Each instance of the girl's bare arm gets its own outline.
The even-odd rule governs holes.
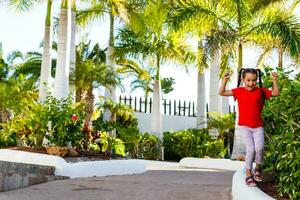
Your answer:
[[[229,79],[231,75],[230,73],[227,73],[224,75],[224,79],[223,77],[219,90],[219,95],[224,96],[232,96],[233,94],[231,90],[226,90],[226,86],[227,82]]]

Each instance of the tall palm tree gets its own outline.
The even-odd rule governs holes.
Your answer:
[[[83,25],[93,20],[97,19],[102,18],[107,14],[109,18],[109,35],[108,48],[106,52],[106,63],[107,67],[115,68],[114,67],[116,64],[112,56],[114,51],[114,43],[115,21],[117,17],[124,22],[128,22],[128,19],[126,6],[129,3],[124,0],[95,0],[90,2],[90,6],[86,9],[82,10],[78,12],[77,19],[78,23]],[[106,99],[111,99],[114,103],[116,100],[116,87],[109,87],[111,88],[106,88],[105,93]],[[104,115],[104,119],[109,120],[111,114],[109,110],[107,110]]]
[[[61,0],[61,6],[59,19],[58,36],[58,41],[57,60],[57,64],[55,76],[54,89],[54,97],[59,98],[64,98],[68,97],[69,93],[69,68],[70,62],[69,64],[70,59],[69,54],[70,56],[70,35],[69,10],[68,12],[69,6],[69,0]]]
[[[210,24],[206,25],[212,18],[218,21],[217,25],[212,29],[218,29],[226,27],[229,27],[235,37],[231,45],[231,54],[236,55],[237,71],[242,67],[243,59],[242,61],[243,53],[243,45],[250,41],[250,36],[266,33],[271,33],[273,37],[282,38],[286,45],[291,47],[296,45],[294,36],[297,36],[296,30],[293,27],[294,20],[289,17],[283,18],[278,15],[270,15],[271,12],[268,9],[278,2],[283,2],[279,0],[254,1],[246,0],[221,0],[217,2],[213,0],[202,1],[198,0],[190,0],[183,3],[180,1],[179,11],[180,11],[180,7],[183,8],[178,16],[182,16],[181,17],[181,21],[185,20],[191,22],[191,28],[195,26],[195,30],[201,31],[206,28],[212,28]],[[235,146],[233,153],[233,158],[238,157],[240,153],[235,153],[243,150],[242,140],[238,133],[238,128],[236,131]],[[203,9],[208,6],[212,7],[217,3],[217,9],[222,9],[222,12],[210,12],[214,9]],[[207,16],[201,20],[201,16]],[[196,17],[195,21],[191,20]],[[236,52],[232,50],[236,48]]]
[[[148,58],[154,61],[154,65],[156,70],[155,75],[153,98],[153,107],[151,115],[151,132],[161,138],[162,138],[162,127],[161,102],[160,68],[162,63],[167,60],[171,60],[180,62],[184,62],[194,58],[190,52],[188,47],[182,39],[179,34],[172,31],[167,27],[167,23],[169,8],[168,2],[160,0],[151,1],[149,0],[146,7],[139,12],[134,13],[131,17],[130,24],[119,32],[117,46],[115,50],[120,54],[129,55],[139,59],[139,57]]]
[[[52,7],[52,0],[47,0],[47,8],[45,20],[44,37],[43,54],[42,63],[42,67],[40,68],[41,72],[39,91],[39,100],[43,102],[46,98],[48,91],[50,87],[51,71],[51,39],[52,41],[51,32],[51,23],[52,11],[51,13]],[[9,7],[16,9],[19,11],[27,11],[34,5],[40,2],[40,0],[3,0],[3,2],[7,2]]]
[[[221,59],[220,50],[230,47],[230,40],[232,37],[230,31],[226,30],[230,24],[230,17],[226,16],[226,11],[222,3],[211,0],[202,1],[198,0],[183,1],[174,1],[174,6],[172,14],[170,17],[175,29],[182,29],[189,34],[191,34],[198,39],[198,64],[197,101],[197,128],[206,127],[206,99],[205,82],[204,69],[208,67],[210,60],[210,87],[209,110],[221,112],[221,99],[217,94],[219,78],[219,68]],[[222,56],[226,56],[228,54],[224,54],[224,50],[223,51]],[[223,39],[227,37],[227,41]]]
[[[43,52],[43,56],[40,77],[39,95],[39,99],[40,101],[44,101],[46,99],[47,95],[49,92],[49,88],[51,87],[50,83],[51,77],[51,48],[52,42],[51,25],[52,11],[51,13],[52,7],[52,0],[48,0],[47,3],[47,11],[45,24],[44,37]]]
[[[283,42],[280,44],[282,45],[299,52],[299,28],[295,28],[295,24],[300,24],[291,16],[287,14],[289,13],[283,11],[279,12],[282,8],[283,4],[274,4],[277,2],[283,2],[278,0],[276,1],[255,2],[247,0],[241,1],[234,1],[227,7],[234,11],[233,14],[235,21],[237,24],[236,32],[238,33],[237,52],[237,70],[241,69],[243,65],[243,45],[250,41],[250,36],[264,34],[270,34],[274,38],[276,38]],[[235,134],[234,145],[232,156],[233,160],[237,158],[244,152],[244,146],[242,138],[239,132],[238,126],[236,126]]]

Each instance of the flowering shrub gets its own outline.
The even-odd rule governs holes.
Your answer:
[[[83,126],[84,114],[83,109],[84,111],[84,106],[79,103],[72,103],[71,99],[64,99],[58,100],[54,98],[48,97],[44,104],[45,104],[51,125],[49,128],[49,132],[46,134],[46,138],[53,144],[60,146],[67,146],[70,142],[72,146],[81,148],[84,142],[85,136],[82,131]]]
[[[83,104],[73,104],[70,99],[66,99],[58,100],[52,97],[48,97],[46,101],[42,104],[36,102],[27,107],[25,107],[23,111],[8,122],[0,133],[0,136],[2,143],[9,142],[14,145],[11,140],[17,138],[21,141],[23,145],[34,146],[42,146],[45,137],[52,144],[59,146],[65,146],[71,142],[72,146],[81,147],[82,143],[85,138],[82,132],[84,113],[82,112],[83,108]]]

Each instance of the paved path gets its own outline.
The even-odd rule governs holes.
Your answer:
[[[212,170],[208,170],[174,167],[173,168],[147,171],[146,173],[135,175],[100,177],[61,180],[50,182],[21,189],[0,193],[0,200],[74,200],[162,200],[231,200],[231,186],[233,171]]]

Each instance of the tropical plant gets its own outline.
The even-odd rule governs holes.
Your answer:
[[[42,146],[45,137],[52,145],[63,146],[70,144],[75,147],[82,148],[85,141],[85,137],[82,131],[84,115],[83,111],[83,105],[79,104],[73,105],[70,99],[66,99],[58,100],[52,97],[47,97],[46,101],[42,103],[32,102],[23,107],[21,112],[16,114],[4,127],[1,133],[2,137],[8,140],[16,136],[21,141],[20,145],[33,146]]]
[[[227,133],[235,127],[234,116],[233,114],[221,114],[217,112],[209,112],[208,123],[208,129],[213,128],[217,129],[219,134],[218,135],[219,138],[224,139],[225,135],[225,133]]]
[[[117,17],[124,22],[128,22],[128,6],[131,2],[131,1],[128,2],[124,0],[112,0],[104,1],[99,0],[95,1],[89,1],[88,3],[87,9],[79,10],[77,16],[77,21],[79,25],[85,25],[90,22],[100,18],[103,18],[105,14],[109,14],[109,37],[108,48],[106,52],[106,61],[105,61],[107,66],[114,67],[116,62],[112,56],[114,51],[114,46],[115,44],[114,39],[115,21]],[[109,99],[116,100],[115,93],[115,87],[110,87],[106,89],[105,97]],[[107,118],[109,118],[111,114],[107,113]],[[135,6],[138,5],[134,2],[132,2]],[[130,6],[131,9],[134,9],[134,7]]]
[[[281,196],[287,196],[291,199],[300,199],[299,186],[299,170],[300,164],[299,160],[300,144],[300,128],[299,124],[300,120],[300,76],[299,74],[292,78],[291,73],[278,67],[280,91],[280,95],[276,98],[266,101],[266,104],[262,114],[264,121],[266,122],[264,127],[266,136],[266,142],[264,167],[269,171],[275,173],[276,182],[278,183],[278,191]],[[267,85],[271,85],[272,82],[269,76],[265,76],[264,81]],[[265,71],[266,74],[270,73],[272,69],[266,66]]]
[[[49,89],[50,88],[51,72],[51,40],[52,39],[51,34],[51,23],[52,11],[51,13],[52,7],[52,0],[47,0],[47,7],[45,23],[44,36],[43,54],[42,59],[42,65],[40,69],[41,78],[40,79],[39,95],[39,99],[43,101],[46,97]],[[8,6],[15,9],[19,11],[27,11],[36,4],[40,2],[39,0],[22,0],[18,1],[14,0],[2,0],[7,3],[8,3]]]
[[[133,110],[128,106],[120,103],[115,103],[110,100],[109,100],[107,101],[106,101],[102,104],[98,104],[99,106],[96,110],[99,114],[94,120],[93,125],[94,129],[108,132],[113,130],[116,129],[117,135],[118,137],[119,130],[127,131],[125,130],[128,129],[128,131],[133,131],[137,134],[139,132],[137,127],[138,123],[138,121],[134,114]],[[114,121],[106,121],[103,117],[103,113],[107,108],[112,114],[112,118],[113,118],[117,119]]]
[[[76,89],[76,100],[77,102],[81,101],[85,102],[86,106],[85,112],[87,113],[85,123],[88,128],[91,124],[91,119],[93,112],[94,104],[94,100],[93,89],[99,88],[101,86],[110,86],[119,84],[119,80],[113,69],[105,65],[105,50],[100,49],[99,44],[95,44],[95,45],[91,47],[91,42],[82,42],[77,46],[76,59],[76,66],[75,73],[71,74],[71,84],[75,83]]]
[[[159,137],[162,138],[161,126],[161,97],[160,74],[160,68],[162,63],[166,60],[178,61],[184,63],[193,57],[192,54],[182,38],[179,34],[172,31],[167,28],[167,18],[169,10],[169,4],[160,0],[154,1],[147,1],[147,4],[145,8],[139,12],[133,13],[130,19],[130,24],[123,29],[119,31],[118,40],[115,50],[117,55],[123,57],[126,55],[131,56],[137,59],[140,57],[149,59],[155,61],[155,70],[156,68],[153,95],[153,108],[151,124],[152,133],[158,134]]]
[[[94,143],[90,144],[90,148],[95,151],[98,151],[106,153],[109,156],[113,156],[117,155],[121,156],[125,156],[125,147],[122,140],[121,139],[109,136],[110,135],[105,132],[100,132],[100,137],[95,140]]]
[[[41,75],[42,55],[41,53],[33,51],[29,52],[25,54],[19,51],[15,51],[9,54],[9,62],[12,67],[14,71],[13,72],[12,77],[16,77],[22,74],[28,79],[32,79],[33,81],[37,83],[40,79]],[[52,65],[51,69],[52,69],[50,76],[53,77],[55,72],[56,60],[57,59],[53,59],[52,61]]]

